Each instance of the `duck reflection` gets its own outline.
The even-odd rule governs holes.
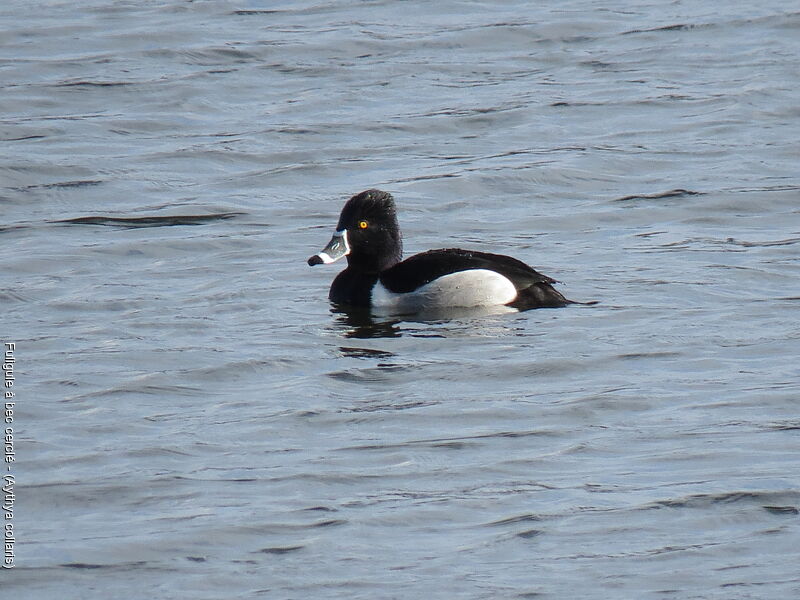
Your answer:
[[[340,330],[346,338],[364,339],[385,338],[396,338],[402,335],[401,329],[398,325],[402,320],[398,318],[380,319],[373,316],[369,308],[357,308],[335,305],[331,308],[331,312],[335,317],[335,327]]]
[[[413,337],[436,337],[493,336],[514,334],[517,329],[507,317],[512,313],[518,313],[516,309],[502,306],[465,308],[455,307],[418,312],[412,315],[401,315],[389,313],[382,313],[366,307],[355,307],[334,304],[330,312],[336,316],[334,326],[345,338],[364,339],[387,338],[397,338],[406,335]]]

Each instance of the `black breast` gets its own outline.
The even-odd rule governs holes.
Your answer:
[[[358,307],[365,307],[370,306],[372,288],[378,279],[378,274],[369,274],[348,268],[339,273],[332,283],[329,294],[329,300],[335,303],[340,304]]]

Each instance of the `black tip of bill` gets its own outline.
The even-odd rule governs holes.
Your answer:
[[[307,262],[309,266],[314,266],[320,264],[324,262],[322,258],[317,254],[315,254],[309,258]]]

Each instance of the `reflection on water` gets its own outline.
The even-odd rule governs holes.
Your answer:
[[[384,313],[366,308],[354,308],[337,305],[331,308],[331,313],[336,316],[333,328],[337,333],[347,338],[365,339],[378,338],[395,338],[407,335],[414,337],[440,337],[499,336],[512,334],[514,330],[509,317],[521,311],[506,306],[472,307],[455,307],[435,309],[402,316]]]
[[[369,308],[344,308],[340,306],[334,306],[331,311],[336,317],[333,327],[346,338],[368,339],[375,338],[393,338],[402,336],[399,325],[400,319],[380,320],[374,318]]]
[[[376,349],[352,347],[340,346],[339,350],[343,356],[354,358],[369,358],[373,359],[382,358],[389,358],[395,356],[395,353]]]

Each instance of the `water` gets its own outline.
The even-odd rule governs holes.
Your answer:
[[[788,3],[632,3],[616,6],[573,0],[549,7],[517,2],[80,2],[10,2],[0,8],[1,337],[15,343],[15,568],[0,575],[15,598],[656,598],[791,598],[800,594],[798,367],[800,275],[800,104],[797,87],[800,13]],[[370,319],[332,312],[324,297],[339,266],[308,268],[304,260],[328,241],[344,200],[369,186],[396,194],[407,253],[451,245],[514,255],[560,281],[567,297],[601,304],[507,315],[454,315],[438,319]]]

